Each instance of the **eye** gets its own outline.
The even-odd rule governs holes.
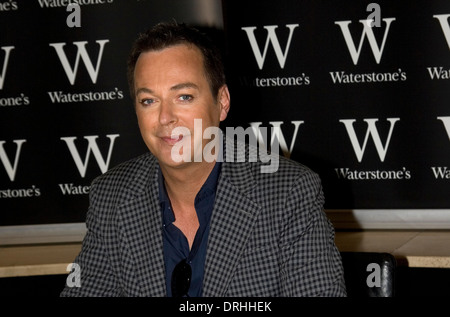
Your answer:
[[[192,101],[193,100],[193,96],[191,95],[186,94],[184,95],[180,95],[178,99],[181,101],[186,102]]]
[[[155,100],[150,98],[147,98],[140,100],[139,103],[144,106],[149,106],[153,104],[154,102],[155,104]]]

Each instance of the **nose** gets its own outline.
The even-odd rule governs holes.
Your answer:
[[[175,112],[174,110],[174,106],[172,103],[168,102],[161,102],[159,116],[159,121],[161,125],[167,125],[175,123],[177,121],[177,117]]]

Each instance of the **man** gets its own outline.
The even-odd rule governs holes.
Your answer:
[[[95,180],[91,186],[90,203],[86,223],[88,230],[80,253],[75,261],[81,269],[80,287],[65,287],[61,296],[333,296],[346,296],[340,255],[334,243],[334,231],[323,211],[323,196],[319,177],[301,164],[279,157],[278,170],[271,173],[261,173],[262,161],[248,161],[222,160],[237,149],[228,141],[222,143],[220,137],[204,138],[207,128],[216,128],[225,119],[230,108],[230,97],[218,52],[206,38],[197,31],[186,26],[173,23],[158,25],[141,35],[133,46],[128,65],[128,78],[142,137],[150,152],[112,169]],[[198,124],[200,118],[201,132]]]

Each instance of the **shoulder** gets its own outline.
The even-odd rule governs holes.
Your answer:
[[[146,153],[131,159],[127,161],[121,163],[108,170],[108,171],[96,178],[95,182],[101,182],[106,181],[111,179],[131,177],[147,166],[152,163],[155,159],[150,153]]]
[[[319,175],[310,168],[299,162],[290,159],[278,154],[271,154],[269,155],[261,153],[259,148],[246,144],[231,141],[226,143],[226,154],[225,158],[227,175],[235,182],[248,184],[250,183],[268,191],[274,191],[278,193],[281,191],[285,192],[294,187],[311,187],[317,189],[321,189],[321,181]]]
[[[318,174],[305,165],[282,156],[278,156],[278,164],[277,169],[270,173],[261,173],[258,169],[254,171],[254,176],[260,190],[272,199],[280,203],[283,202],[283,205],[296,204],[310,200],[318,199],[322,202],[323,198],[321,179]]]
[[[282,186],[287,188],[291,188],[300,185],[305,185],[317,187],[321,187],[321,181],[319,175],[307,166],[301,163],[279,155],[273,155],[270,162],[264,163],[259,162],[252,166],[252,171],[256,181],[261,184],[271,184],[277,186]]]
[[[157,162],[155,157],[150,153],[146,153],[144,154],[124,162],[112,168],[103,174],[94,179],[91,185],[91,190],[100,191],[109,191],[117,189],[122,189],[132,183],[138,178],[148,177],[152,170],[153,172]]]

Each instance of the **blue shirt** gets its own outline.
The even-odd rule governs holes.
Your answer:
[[[163,242],[164,258],[166,270],[166,281],[167,295],[172,297],[171,286],[171,279],[173,268],[182,260],[186,258],[192,269],[192,274],[190,288],[188,294],[191,297],[200,297],[202,294],[202,286],[206,253],[207,242],[209,230],[209,225],[214,203],[218,179],[220,174],[221,166],[221,162],[216,162],[215,166],[200,190],[197,194],[194,203],[199,223],[199,227],[196,233],[191,250],[189,248],[189,243],[184,235],[173,223],[175,220],[170,201],[165,188],[163,175],[160,170],[159,179],[159,196],[163,218]]]

